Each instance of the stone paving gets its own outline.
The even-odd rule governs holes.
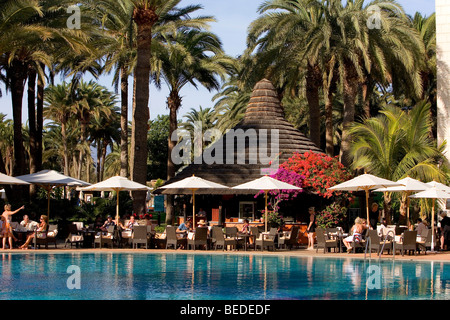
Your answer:
[[[274,251],[265,251],[251,249],[247,251],[241,250],[234,251],[210,250],[193,250],[155,249],[109,248],[86,248],[64,247],[64,243],[60,242],[55,249],[53,244],[50,244],[48,250],[43,247],[37,250],[31,249],[26,250],[14,249],[10,250],[8,249],[4,250],[0,249],[0,252],[7,253],[32,254],[37,253],[41,254],[50,253],[89,253],[100,252],[123,253],[154,253],[207,254],[211,254],[266,255],[276,255],[306,257],[304,256],[336,258],[351,258],[364,259],[364,253],[338,253],[332,252],[323,253],[323,249],[315,250],[307,250],[303,247],[291,249],[278,249]],[[411,254],[412,255],[405,254],[403,257],[399,251],[394,255],[396,260],[437,261],[450,262],[450,251],[442,251],[422,253],[417,255]],[[371,255],[367,254],[365,259],[380,259],[374,251]],[[393,259],[393,254],[381,254],[381,259]]]

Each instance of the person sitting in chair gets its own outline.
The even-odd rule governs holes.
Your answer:
[[[347,252],[350,253],[353,248],[352,245],[353,242],[358,243],[362,241],[362,234],[364,230],[368,229],[367,223],[365,219],[361,219],[359,217],[355,219],[355,223],[351,229],[351,235],[342,240],[347,249]]]

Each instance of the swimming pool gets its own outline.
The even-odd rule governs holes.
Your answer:
[[[362,300],[421,299],[450,299],[450,264],[438,262],[418,262],[383,260],[374,259],[365,261],[359,259],[223,254],[145,253],[73,253],[25,254],[3,253],[0,257],[0,299],[83,300],[99,299],[106,300],[156,300],[160,299],[195,300],[294,300],[298,299],[319,300]]]

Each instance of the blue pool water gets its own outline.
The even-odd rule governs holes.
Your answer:
[[[251,300],[334,299],[345,300],[438,299],[450,299],[450,264],[438,262],[404,262],[388,260],[363,260],[347,258],[326,258],[235,255],[160,253],[155,254],[123,253],[17,254],[5,253],[0,255],[0,299],[56,299],[61,300],[70,299],[155,300],[162,299],[195,300],[204,299]],[[80,289],[69,289],[67,285],[72,286],[79,283]],[[80,273],[71,271],[70,266],[75,266]]]

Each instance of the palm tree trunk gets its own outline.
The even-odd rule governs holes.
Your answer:
[[[80,129],[81,131],[80,144],[83,146],[86,141],[86,133],[88,122],[86,119],[82,119],[81,121],[80,119]],[[83,148],[84,147],[80,148],[79,158],[78,165],[77,179],[81,180],[81,176],[82,172],[84,152]]]
[[[328,90],[328,94],[326,95],[325,108],[325,116],[326,138],[326,154],[331,157],[334,156],[334,142],[333,117],[333,95],[330,90]]]
[[[319,71],[317,66],[310,66],[308,63],[308,72],[306,78],[306,86],[307,94],[306,94],[308,102],[310,118],[310,138],[312,142],[316,144],[320,149],[320,107],[319,90],[320,84],[318,75],[320,75]]]
[[[351,125],[354,121],[355,115],[355,103],[357,94],[358,86],[358,81],[357,73],[354,67],[350,62],[345,67],[344,75],[343,96],[344,103],[343,126],[342,137],[340,155],[340,161],[345,167],[349,167],[351,163],[350,148],[351,150],[351,137],[349,131]]]
[[[137,61],[135,70],[136,84],[136,104],[133,113],[131,149],[132,148],[134,155],[132,159],[131,174],[134,181],[142,184],[146,184],[147,176],[147,163],[148,153],[147,142],[148,124],[150,116],[148,103],[149,101],[149,89],[151,49],[152,33],[152,27],[159,17],[156,15],[154,7],[138,7],[133,10],[133,18],[137,25]],[[133,212],[139,215],[145,213],[145,203],[146,191],[133,192]]]
[[[43,124],[44,94],[45,84],[43,79],[38,75],[37,88],[36,114],[36,152],[35,161],[36,171],[42,170],[43,152],[42,140],[43,136]],[[45,65],[41,64],[42,70],[45,70]]]
[[[167,101],[167,103],[169,110],[169,124],[168,147],[167,174],[167,181],[175,176],[175,165],[172,159],[172,152],[174,148],[176,143],[171,139],[172,135],[177,129],[177,111],[178,111],[182,101],[177,90],[173,89],[171,91]],[[174,206],[173,202],[174,198],[171,194],[166,197],[166,224],[173,224],[174,214]]]
[[[10,73],[11,94],[12,98],[13,118],[14,144],[14,158],[13,175],[16,176],[26,174],[25,165],[25,149],[23,144],[22,125],[22,104],[25,82],[27,78],[27,67],[20,61],[16,60],[12,62]]]
[[[387,224],[391,224],[392,223],[391,218],[392,220],[392,197],[390,193],[386,192],[384,192],[384,196],[383,199],[384,203],[383,205],[384,209],[385,217]]]
[[[105,161],[107,152],[107,148],[110,143],[111,142],[103,141],[101,155],[100,164],[101,162],[101,166],[100,177],[102,182],[104,178],[105,165]]]
[[[102,153],[101,139],[98,139],[97,142],[97,164],[96,168],[97,172],[97,182],[101,182],[102,181],[101,176],[101,151]]]
[[[30,173],[34,173],[37,172],[36,167],[36,143],[37,137],[36,122],[36,106],[35,102],[36,94],[36,78],[37,74],[34,69],[30,69],[28,77],[28,90],[27,94],[28,102],[28,111],[29,133],[30,156],[29,161]],[[30,193],[33,194],[34,187],[30,187]]]
[[[120,176],[128,178],[128,75],[127,71],[124,66],[121,70],[121,137],[121,142],[120,146],[121,150],[120,159]]]
[[[30,173],[37,173],[37,161],[36,157],[37,145],[37,137],[38,133],[36,129],[36,115],[35,111],[36,107],[35,101],[36,95],[36,80],[37,74],[34,69],[30,68],[28,79],[28,90],[27,94],[28,102],[28,111],[29,133],[29,155],[29,165]],[[36,186],[32,184],[29,188],[30,196],[31,200],[35,197],[36,193]]]
[[[66,122],[65,120],[61,121],[61,133],[63,146],[63,150],[64,168],[64,174],[66,175],[70,175],[69,168],[69,159],[67,141]]]

